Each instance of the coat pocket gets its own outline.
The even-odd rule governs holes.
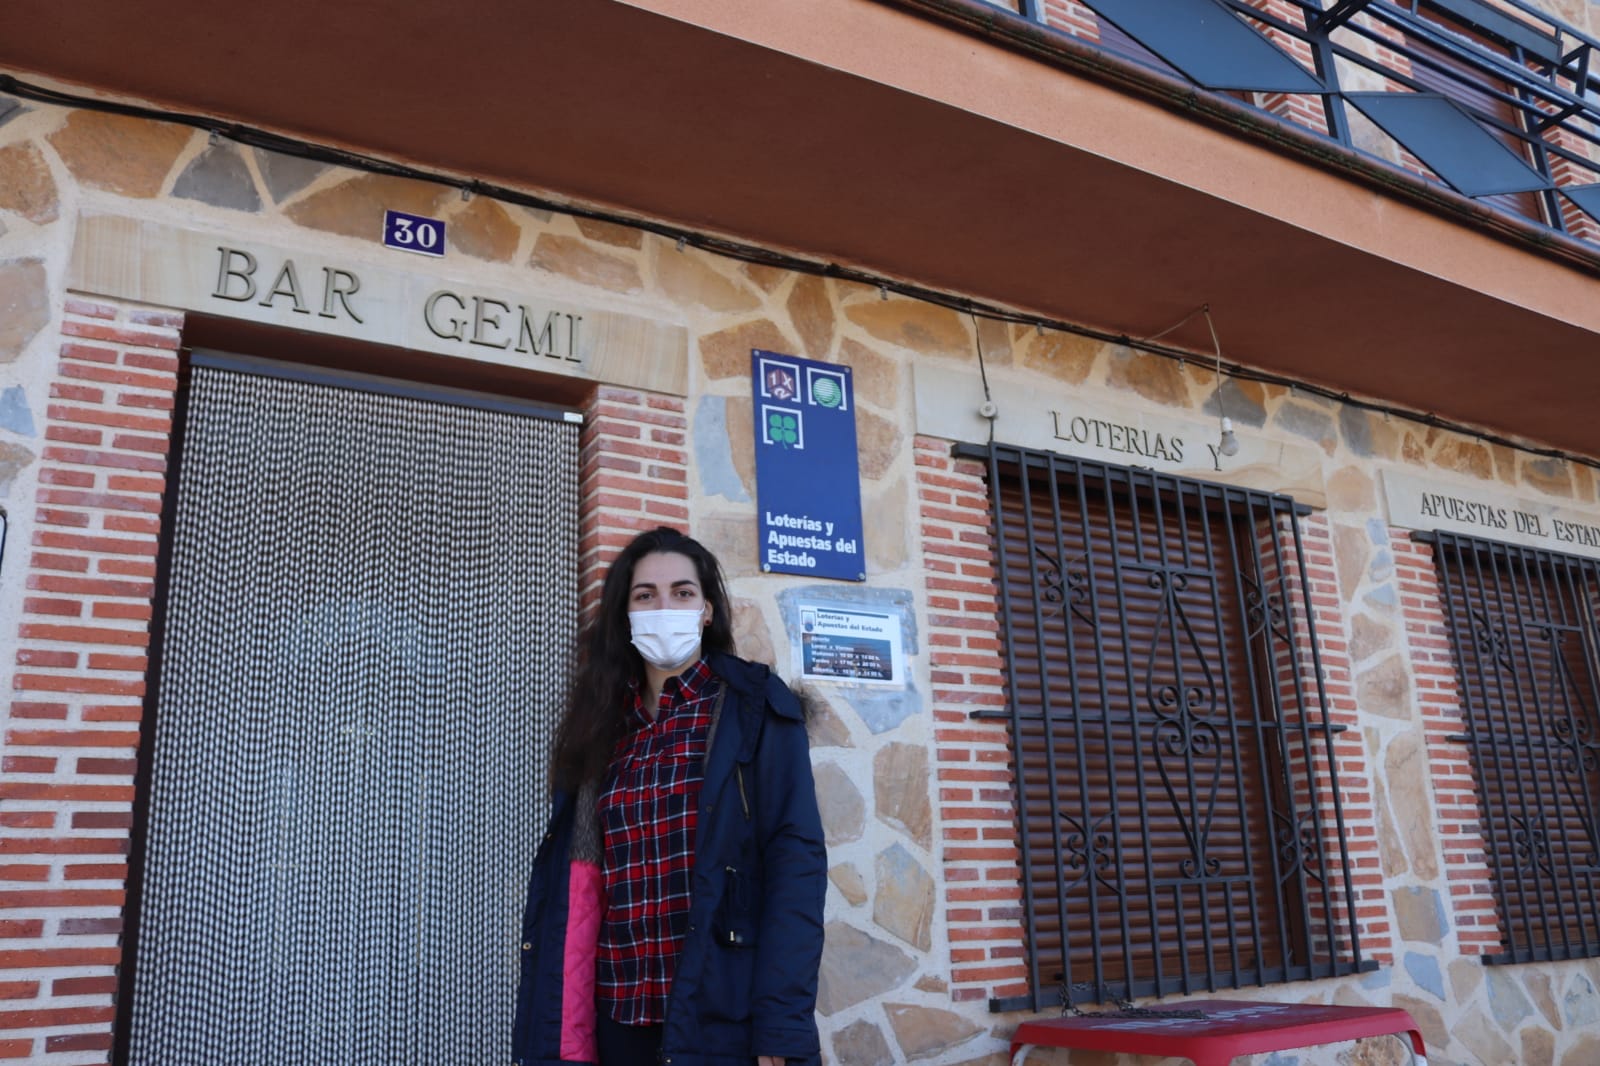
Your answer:
[[[723,891],[713,919],[713,938],[715,943],[723,948],[748,949],[755,947],[757,935],[757,920],[754,891],[747,874],[736,867],[729,865],[723,869]]]

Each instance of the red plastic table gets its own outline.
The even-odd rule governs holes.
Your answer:
[[[1055,1047],[1189,1058],[1196,1066],[1228,1066],[1236,1056],[1303,1048],[1385,1034],[1409,1036],[1414,1062],[1426,1066],[1425,1045],[1413,1019],[1404,1009],[1224,1001],[1187,1001],[1150,1008],[1154,1011],[1204,1012],[1204,1019],[1088,1015],[1027,1022],[1019,1026],[1011,1042],[1012,1066],[1020,1066],[1033,1047]]]

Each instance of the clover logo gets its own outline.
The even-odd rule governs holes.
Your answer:
[[[786,448],[799,444],[799,423],[796,415],[779,411],[769,411],[767,415],[767,430],[766,437],[768,442],[781,445]]]

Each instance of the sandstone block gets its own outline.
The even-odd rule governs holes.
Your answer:
[[[693,422],[693,438],[695,457],[695,474],[699,478],[702,495],[721,496],[732,502],[749,502],[750,498],[735,467],[727,422],[728,398],[702,394],[696,406]],[[745,517],[741,553],[752,554],[755,547],[754,525]]]
[[[1594,982],[1586,975],[1581,973],[1573,975],[1563,1000],[1563,1017],[1569,1028],[1582,1028],[1600,1023],[1600,995],[1597,995]]]
[[[1375,808],[1379,812],[1378,825],[1378,838],[1381,867],[1384,875],[1391,877],[1410,872],[1410,862],[1396,827],[1396,818],[1389,804],[1387,791],[1384,780],[1376,777],[1372,782]]]
[[[1410,682],[1402,656],[1395,653],[1357,674],[1357,698],[1360,711],[1403,720],[1411,717]]]
[[[27,437],[36,436],[37,430],[32,412],[24,388],[18,384],[5,389],[0,395],[0,427],[20,436]]]
[[[576,225],[582,235],[591,240],[619,247],[634,249],[642,248],[643,232],[635,228],[597,219],[576,218]]]
[[[273,201],[280,204],[309,185],[324,173],[333,169],[329,164],[255,147],[254,151],[258,169]]]
[[[906,1059],[913,1060],[938,1056],[982,1034],[984,1030],[960,1015],[947,1010],[911,1004],[887,1003],[884,1008],[897,1042]]]
[[[765,617],[759,605],[750,600],[736,599],[732,603],[732,625],[735,642],[741,656],[754,662],[763,663],[776,668],[782,673],[787,664],[779,662],[770,637],[770,631]]]
[[[1410,861],[1411,868],[1419,879],[1430,881],[1439,875],[1438,845],[1432,828],[1428,770],[1424,742],[1419,732],[1409,731],[1393,738],[1385,754],[1385,778],[1389,788],[1390,814]]]
[[[829,869],[829,878],[845,900],[852,906],[859,906],[867,901],[868,893],[862,876],[853,864],[841,863]]]
[[[1443,442],[1435,451],[1432,457],[1433,463],[1443,469],[1456,471],[1486,480],[1494,478],[1494,467],[1488,447],[1471,440],[1462,438],[1451,438]]]
[[[220,143],[206,148],[189,163],[175,181],[172,190],[173,197],[193,200],[224,208],[254,213],[260,210],[262,202],[253,177],[238,147]]]
[[[382,239],[385,211],[391,209],[435,218],[448,190],[443,186],[389,175],[359,174],[331,187],[309,195],[286,209],[286,216],[298,224],[316,229],[377,242]]]
[[[1448,971],[1453,997],[1458,1002],[1463,1003],[1471,999],[1483,981],[1484,966],[1475,959],[1459,958],[1449,962]]]
[[[827,1017],[863,1001],[880,996],[900,986],[916,968],[913,959],[900,949],[843,922],[834,921],[826,923],[824,948],[819,974],[817,1010]]]
[[[1533,1013],[1534,1008],[1522,986],[1520,971],[1504,967],[1488,967],[1486,973],[1488,998],[1491,1012],[1502,1030],[1507,1032],[1514,1031],[1521,1022]]]
[[[861,793],[837,764],[829,762],[814,767],[815,784],[825,836],[825,843],[829,848],[861,838],[864,829],[865,803]]]
[[[741,272],[755,283],[762,291],[770,293],[777,289],[791,274],[782,268],[755,263],[743,263],[741,267]]]
[[[1266,395],[1264,386],[1258,382],[1225,377],[1220,388],[1213,387],[1203,406],[1203,412],[1219,417],[1225,414],[1239,424],[1255,427],[1265,426],[1267,415],[1265,403]]]
[[[196,134],[185,127],[133,117],[79,109],[71,113],[62,127],[48,138],[66,166],[80,183],[129,197],[150,198],[159,194],[176,160]]]
[[[9,492],[16,477],[34,461],[35,455],[33,451],[18,443],[7,441],[0,441],[0,492]]]
[[[1446,930],[1446,915],[1440,893],[1434,889],[1414,886],[1393,890],[1392,897],[1400,939],[1410,943],[1437,945],[1442,939]]]
[[[1334,544],[1338,570],[1341,595],[1346,602],[1350,601],[1366,575],[1367,566],[1372,553],[1372,547],[1364,527],[1336,524],[1333,529]]]
[[[931,949],[931,928],[935,904],[935,886],[933,880],[917,861],[898,843],[878,854],[875,865],[876,891],[873,902],[873,917],[876,924],[906,943],[923,951]]]
[[[944,994],[948,992],[948,985],[946,981],[932,974],[926,974],[916,981],[914,987],[918,990],[938,994]]]
[[[1331,455],[1337,447],[1337,436],[1333,420],[1328,413],[1301,402],[1286,402],[1279,407],[1274,422],[1278,428],[1316,443]]]
[[[1418,986],[1433,995],[1442,1002],[1446,999],[1443,977],[1438,959],[1431,955],[1407,951],[1404,956],[1403,963],[1407,972]]]
[[[835,1062],[843,1066],[891,1066],[895,1059],[884,1037],[876,1025],[865,1020],[855,1022],[834,1034],[832,1040]]]
[[[925,850],[931,849],[932,812],[931,808],[928,755],[926,747],[905,743],[891,743],[877,753],[874,759],[874,786],[877,817],[899,829]]]
[[[893,409],[898,406],[902,389],[900,366],[886,356],[850,338],[846,338],[841,342],[839,362],[852,367],[856,399],[884,409]]]
[[[1411,1015],[1422,1035],[1429,1051],[1430,1061],[1450,1045],[1451,1036],[1437,1007],[1421,999],[1400,993],[1393,995],[1392,1005],[1405,1010]]]
[[[1477,1057],[1479,1062],[1508,1064],[1515,1061],[1515,1053],[1507,1041],[1506,1034],[1496,1028],[1490,1020],[1480,1013],[1468,1013],[1454,1024],[1451,1031],[1457,1040]]]
[[[1111,352],[1108,364],[1108,383],[1112,386],[1131,390],[1146,398],[1167,406],[1186,408],[1190,406],[1189,381],[1183,367],[1174,359],[1138,352],[1124,346],[1117,346]]]
[[[965,321],[955,310],[919,301],[903,299],[879,300],[873,298],[846,308],[846,317],[878,339],[921,353],[963,360],[975,357],[975,349]]]
[[[1377,500],[1376,487],[1372,478],[1358,467],[1346,466],[1337,471],[1328,479],[1327,488],[1329,509],[1335,511],[1350,511],[1369,514],[1376,506]]]
[[[1395,631],[1388,623],[1364,613],[1358,613],[1353,616],[1351,626],[1351,642],[1350,651],[1353,662],[1359,664],[1384,650],[1395,647]]]
[[[1339,412],[1339,428],[1347,447],[1355,454],[1364,458],[1394,459],[1399,453],[1400,433],[1391,420],[1376,412],[1369,411],[1350,405],[1344,405]]]
[[[1571,497],[1574,493],[1570,471],[1570,464],[1561,459],[1548,457],[1536,458],[1524,458],[1521,471],[1521,477],[1526,483],[1539,490],[1556,496]]]
[[[1544,1028],[1530,1027],[1520,1033],[1521,1052],[1518,1066],[1554,1066],[1554,1034]]]
[[[742,283],[722,273],[711,265],[712,254],[688,248],[680,252],[673,244],[655,241],[654,258],[657,284],[666,295],[680,302],[694,304],[716,311],[733,312],[753,310],[761,305],[761,299]]]
[[[0,264],[0,364],[14,362],[30,342],[49,321],[49,294],[46,270],[41,259],[23,259]]]
[[[1553,984],[1548,973],[1535,972],[1527,974],[1527,991],[1544,1018],[1556,1029],[1562,1028],[1561,1018],[1555,1002]]]
[[[732,377],[749,378],[751,371],[751,353],[753,349],[781,352],[792,352],[791,344],[770,319],[760,319],[703,336],[699,340],[702,365],[708,377],[714,380]]]
[[[904,434],[894,421],[869,411],[857,407],[856,420],[859,471],[863,478],[873,480],[883,477],[892,467],[899,454]]]
[[[0,211],[14,212],[36,225],[53,221],[59,216],[58,193],[44,156],[32,143],[24,142],[0,150]]]
[[[1046,374],[1066,384],[1080,384],[1087,380],[1100,354],[1107,346],[1102,342],[1070,332],[1047,330],[1042,335],[1035,331],[1029,331],[1019,338],[1017,360],[1021,366]]]
[[[447,222],[446,233],[450,248],[462,254],[492,262],[510,262],[515,255],[521,239],[521,228],[504,206],[488,197],[475,196]]]
[[[835,315],[826,279],[814,276],[799,276],[794,283],[786,306],[792,323],[803,344],[806,355],[813,359],[825,359],[831,350],[835,325]]]
[[[579,238],[545,232],[538,236],[529,260],[529,266],[565,277],[583,284],[618,292],[635,292],[642,288],[643,283],[637,266],[631,260],[600,251]]]
[[[808,685],[796,689],[807,709],[807,731],[811,747],[853,747],[854,745],[848,726],[830,701],[817,686]]]
[[[1600,1061],[1600,1037],[1592,1033],[1584,1033],[1561,1055],[1560,1066],[1593,1066]]]
[[[910,527],[907,521],[908,490],[906,477],[898,477],[863,500],[863,536],[870,570],[881,573],[897,570],[907,563],[911,549],[909,542]]]

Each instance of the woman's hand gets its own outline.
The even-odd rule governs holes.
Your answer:
[[[759,1066],[784,1066],[785,1061],[783,1057],[775,1056],[758,1056],[757,1062]]]

